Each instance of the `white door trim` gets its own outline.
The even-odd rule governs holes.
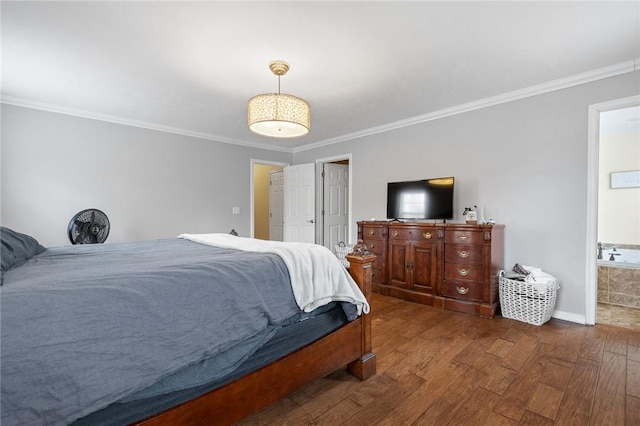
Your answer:
[[[284,167],[289,166],[289,163],[269,161],[265,160],[254,159],[250,159],[250,197],[250,237],[254,239],[254,231],[255,233],[254,224],[254,169],[254,165],[259,164],[269,165],[280,166]]]
[[[352,199],[353,193],[352,189],[353,169],[353,162],[352,153],[346,154],[323,158],[316,159],[316,169],[319,174],[322,168],[319,164],[347,160],[349,168],[348,173],[349,177],[348,182],[348,231],[349,240],[348,244],[352,244],[356,241],[352,233],[352,229],[354,229],[351,225],[353,212]],[[316,242],[319,244],[324,244],[323,240],[324,236],[324,221],[320,210],[315,217],[322,218],[317,221],[318,225],[316,231]],[[317,210],[323,208],[322,201],[317,198],[322,196],[321,191],[316,191],[317,202],[316,207]],[[320,183],[321,186],[322,179],[317,179]]]
[[[596,255],[598,218],[598,192],[599,170],[599,147],[600,113],[608,111],[640,105],[640,95],[591,105],[588,108],[588,134],[587,159],[586,230],[585,234],[586,240],[586,273],[585,304],[585,324],[595,326],[597,310],[597,259]]]
[[[270,241],[284,241],[284,168],[280,169],[274,169],[269,172],[269,235],[268,237]]]

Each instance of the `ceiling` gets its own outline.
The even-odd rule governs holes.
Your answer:
[[[522,2],[397,2],[263,2],[131,2],[1,2],[2,58],[2,102],[147,127],[231,143],[293,152],[435,117],[442,112],[469,105],[623,63],[638,67],[640,55],[640,2]],[[270,71],[267,64],[276,59],[288,61],[292,69],[281,79],[282,91],[302,97],[312,105],[311,134],[297,139],[272,139],[253,134],[246,126],[247,99],[257,94],[277,91],[277,79]]]

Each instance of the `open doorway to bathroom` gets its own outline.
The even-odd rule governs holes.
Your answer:
[[[623,100],[618,104],[612,103],[598,111],[597,160],[590,163],[598,168],[595,174],[597,197],[596,228],[595,232],[597,243],[595,250],[591,250],[592,256],[595,251],[596,284],[595,289],[596,315],[595,322],[601,324],[609,324],[640,329],[640,219],[640,135],[640,102],[631,100]]]

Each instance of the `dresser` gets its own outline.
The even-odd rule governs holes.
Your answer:
[[[499,302],[498,291],[498,273],[503,267],[503,239],[504,225],[439,224],[364,221],[358,223],[358,236],[377,257],[375,269],[374,292],[440,308],[479,315],[491,319],[496,314]]]

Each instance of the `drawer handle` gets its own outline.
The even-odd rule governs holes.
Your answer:
[[[374,229],[370,229],[369,231],[369,235],[373,236],[375,234],[375,230]]]
[[[394,230],[392,234],[393,234],[394,237],[397,237],[399,234],[400,233],[396,230]]]
[[[458,271],[459,275],[463,276],[467,276],[469,274],[469,270],[467,269],[458,269]]]
[[[375,247],[374,243],[370,243],[369,246],[370,249],[373,249]]]
[[[424,238],[427,239],[431,239],[432,237],[432,233],[430,232],[424,232],[423,235]]]
[[[466,295],[469,291],[471,289],[464,287],[456,287],[457,292],[462,295]]]
[[[469,256],[469,252],[465,250],[459,250],[458,253],[459,257],[463,258],[467,258]]]
[[[466,234],[461,234],[463,235],[459,235],[458,238],[459,239],[463,241],[465,241],[470,237]]]

